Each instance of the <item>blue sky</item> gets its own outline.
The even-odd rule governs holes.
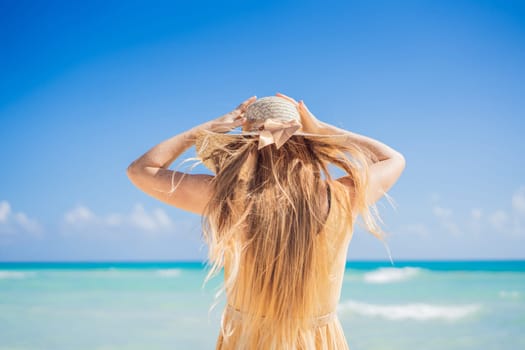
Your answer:
[[[318,119],[378,139],[403,153],[408,163],[404,173],[389,193],[395,200],[396,210],[384,198],[379,204],[393,259],[486,259],[525,258],[525,142],[522,135],[525,130],[525,3],[510,1],[240,1],[236,2],[176,1],[90,1],[80,5],[69,2],[3,1],[0,12],[0,141],[2,168],[0,175],[0,260],[193,260],[205,258],[206,248],[200,238],[200,217],[154,200],[133,186],[126,176],[127,165],[154,145],[174,135],[229,111],[251,95],[261,97],[281,92],[305,101]],[[383,244],[357,226],[348,252],[348,259],[389,259]],[[195,155],[193,148],[172,164]],[[200,165],[193,173],[208,171]]]

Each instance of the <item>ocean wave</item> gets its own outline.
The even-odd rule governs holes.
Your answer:
[[[520,293],[517,291],[510,291],[500,290],[499,292],[499,296],[502,298],[512,298],[510,299],[518,298],[520,297]]]
[[[402,281],[409,279],[417,275],[425,269],[414,267],[405,267],[399,268],[383,267],[364,274],[364,281],[368,283],[388,283]]]
[[[419,321],[434,320],[457,320],[468,316],[480,310],[481,306],[477,304],[459,305],[440,305],[420,303],[397,304],[387,305],[372,304],[350,300],[339,304],[338,309],[343,313],[349,312],[365,316],[378,317],[390,320],[415,320]]]
[[[33,275],[33,273],[18,271],[0,270],[0,280],[3,279],[23,279],[32,275]]]
[[[171,278],[172,277],[176,277],[180,276],[181,272],[182,272],[181,269],[177,269],[173,268],[175,269],[161,269],[156,271],[156,273],[158,276]]]

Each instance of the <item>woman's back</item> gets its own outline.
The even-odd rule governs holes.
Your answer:
[[[326,268],[318,270],[314,277],[316,285],[321,286],[317,302],[320,312],[316,315],[311,315],[312,325],[310,330],[311,336],[315,341],[315,349],[348,349],[344,334],[336,314],[336,310],[340,297],[346,261],[347,250],[353,234],[353,227],[341,225],[343,213],[339,201],[333,199],[347,194],[342,184],[336,181],[332,181],[330,186],[325,182],[327,191],[324,195],[328,195],[326,207],[326,221],[324,227],[317,235],[316,239],[317,259]],[[250,308],[250,303],[254,302],[255,296],[241,292],[236,294],[243,297],[227,297],[227,306],[224,311],[223,322],[231,322],[232,328],[232,334],[226,339],[220,333],[216,348],[222,350],[239,348],[237,344],[241,333],[238,329],[243,321],[244,316]],[[248,291],[253,290],[249,287],[252,282],[249,273],[242,273],[250,270],[241,268],[237,281],[239,290]],[[260,338],[251,340],[255,349],[264,349],[260,339],[265,337],[264,333]],[[224,268],[226,279],[230,273],[230,265],[226,260]],[[297,349],[308,349],[298,344]]]

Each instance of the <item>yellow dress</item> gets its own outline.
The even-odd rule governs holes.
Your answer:
[[[315,349],[296,349],[300,350],[349,350],[343,329],[336,312],[340,297],[346,262],[347,250],[353,234],[353,227],[342,227],[341,222],[342,209],[332,200],[325,225],[320,234],[324,245],[323,255],[327,260],[330,272],[327,276],[316,276],[316,281],[327,288],[323,288],[324,294],[319,302],[325,312],[316,317],[312,318],[313,323],[310,331],[315,332]],[[216,350],[240,350],[235,345],[237,337],[235,331],[226,340],[220,331],[216,345]],[[242,322],[242,316],[243,312],[228,301],[222,315],[223,320],[238,322]],[[334,197],[336,191],[341,192],[341,188],[337,189],[333,187],[343,187],[341,183],[335,182],[332,186],[332,193],[329,197]],[[229,266],[225,265],[225,273]],[[249,281],[242,281],[248,284]]]

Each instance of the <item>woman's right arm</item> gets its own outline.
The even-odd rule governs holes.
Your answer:
[[[292,98],[278,92],[276,95],[286,99],[296,105],[301,117],[302,127],[302,131],[312,133],[316,133],[330,135],[338,135],[342,134],[347,136],[345,142],[352,144],[358,144],[359,146],[368,150],[376,157],[375,161],[369,168],[369,184],[367,192],[368,204],[371,205],[377,201],[396,183],[406,166],[406,162],[404,156],[399,152],[379,141],[366,136],[362,135],[339,128],[319,120],[309,111],[303,101],[297,102]],[[354,196],[354,186],[353,179],[349,176],[344,176],[336,180],[348,187],[350,196]]]
[[[379,200],[397,181],[407,165],[404,156],[399,152],[385,144],[372,138],[339,128],[319,120],[309,111],[303,101],[300,101],[297,106],[303,120],[303,127],[307,126],[309,132],[331,135],[338,135],[342,134],[348,136],[344,141],[353,144],[357,144],[373,153],[377,159],[369,168],[368,205],[372,204]],[[353,181],[349,176],[345,176],[336,180],[342,183],[353,189]]]

